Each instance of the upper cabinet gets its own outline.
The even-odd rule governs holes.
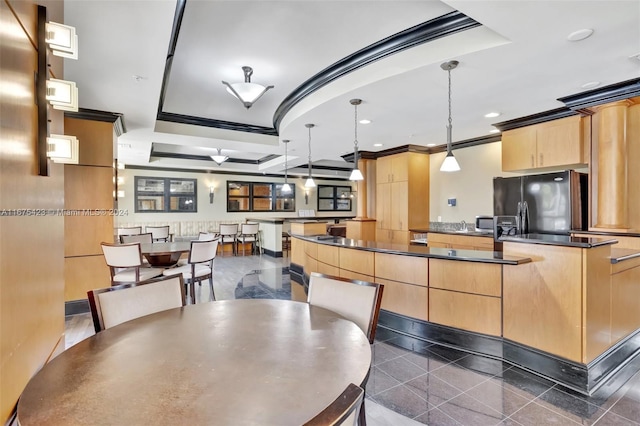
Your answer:
[[[536,169],[583,166],[588,163],[589,142],[591,138],[590,127],[590,117],[574,116],[502,132],[502,171],[518,171]]]
[[[411,153],[403,153],[399,154],[383,157],[377,159],[376,175],[377,183],[386,183],[407,181],[409,178],[409,169],[408,164]]]

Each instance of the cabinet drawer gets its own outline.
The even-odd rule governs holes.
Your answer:
[[[435,323],[480,333],[496,336],[501,336],[502,332],[501,299],[495,297],[483,296],[431,288],[429,288],[429,321]]]
[[[344,248],[339,248],[339,264],[341,270],[347,270],[367,275],[373,277],[374,275],[374,252]]]
[[[428,259],[424,258],[380,253],[375,253],[375,275],[376,279],[391,279],[395,281],[404,282],[422,286],[428,286]]]
[[[492,296],[497,297],[501,297],[502,293],[502,281],[501,265],[496,264],[473,262],[466,262],[436,259],[429,259],[429,286],[433,288],[438,288],[462,292]]]
[[[317,244],[317,260],[326,264],[334,266],[339,267],[339,247],[321,244]]]

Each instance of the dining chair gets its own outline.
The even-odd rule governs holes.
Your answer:
[[[219,239],[209,241],[191,241],[191,248],[189,253],[188,264],[186,265],[168,269],[163,272],[163,275],[170,276],[179,274],[183,277],[185,284],[189,284],[189,293],[192,305],[196,303],[195,292],[195,284],[196,280],[200,286],[202,280],[209,279],[212,300],[216,300],[213,285],[213,261],[216,256]]]
[[[181,275],[162,277],[155,279],[136,283],[124,284],[107,288],[92,290],[87,292],[90,307],[96,333],[130,320],[161,311],[186,305],[183,280]]]
[[[344,391],[326,408],[304,424],[304,426],[355,426],[357,421],[364,396],[364,390],[351,382]]]
[[[167,226],[146,226],[145,231],[151,233],[154,242],[168,242],[170,239],[170,228],[167,224]]]
[[[222,250],[223,255],[224,253],[224,245],[228,244],[232,244],[232,253],[235,255],[237,251],[238,224],[220,224],[219,234],[221,238],[220,243]]]
[[[163,268],[153,268],[145,267],[142,257],[140,243],[120,244],[114,244],[102,242],[101,247],[106,263],[110,269],[111,281],[111,285],[136,282],[147,280],[162,275]]]
[[[116,235],[119,237],[123,235],[134,235],[141,234],[142,232],[142,226],[138,226],[134,227],[124,227],[116,228]]]
[[[384,286],[383,284],[369,282],[358,280],[353,280],[312,272],[310,276],[307,302],[311,305],[318,306],[333,311],[354,322],[365,334],[368,338],[370,343],[373,344],[377,325]],[[363,399],[358,417],[358,425],[366,426],[365,404]],[[362,384],[363,389],[367,382]]]
[[[200,232],[198,236],[198,241],[212,241],[218,239],[219,239],[219,235],[215,233],[204,232]],[[180,259],[177,264],[177,266],[183,266],[188,264],[188,259]]]
[[[243,253],[243,257],[245,254],[245,243],[251,243],[251,254],[253,254],[258,246],[259,224],[257,223],[243,223],[240,227],[240,232],[238,236],[238,243],[242,243]]]
[[[151,233],[139,233],[141,234],[124,235],[120,235],[120,243],[126,244],[131,243],[153,243],[153,238]]]

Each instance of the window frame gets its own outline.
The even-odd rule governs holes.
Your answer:
[[[134,209],[135,213],[197,213],[197,195],[198,183],[196,178],[163,177],[145,176],[134,176]],[[181,196],[192,198],[189,204],[193,204],[193,209],[171,209],[172,196],[174,198]],[[148,209],[140,209],[141,201],[145,201],[144,197],[162,197],[162,208]],[[139,181],[144,179],[162,182],[162,187],[157,190],[139,190]],[[180,181],[192,185],[192,191],[180,192],[171,192],[171,186],[172,181]],[[150,199],[148,201],[155,201]]]
[[[334,185],[318,185],[317,210],[325,212],[328,211],[343,212],[352,211],[353,207],[351,197],[342,197],[341,195],[346,192],[352,193],[354,189],[350,186]],[[331,188],[332,196],[321,196],[321,189]],[[322,200],[331,200],[331,208],[322,208],[321,205]],[[339,208],[339,204],[343,204],[348,201],[348,209]]]
[[[283,197],[281,190],[284,183],[278,182],[265,182],[239,181],[227,180],[227,192],[226,209],[227,213],[231,213],[254,212],[258,213],[263,212],[295,212],[296,205],[295,186],[291,184],[292,192]],[[230,210],[230,202],[237,199],[248,199],[248,209]],[[248,195],[232,195],[230,185],[245,185],[249,187]],[[269,210],[255,208],[255,200],[270,199]],[[291,209],[278,209],[278,200],[288,200],[294,200]],[[268,196],[255,194],[255,188],[260,186],[270,186],[270,191]]]

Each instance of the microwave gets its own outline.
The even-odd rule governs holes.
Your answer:
[[[476,216],[475,221],[475,231],[477,232],[492,233],[494,228],[494,216]]]

